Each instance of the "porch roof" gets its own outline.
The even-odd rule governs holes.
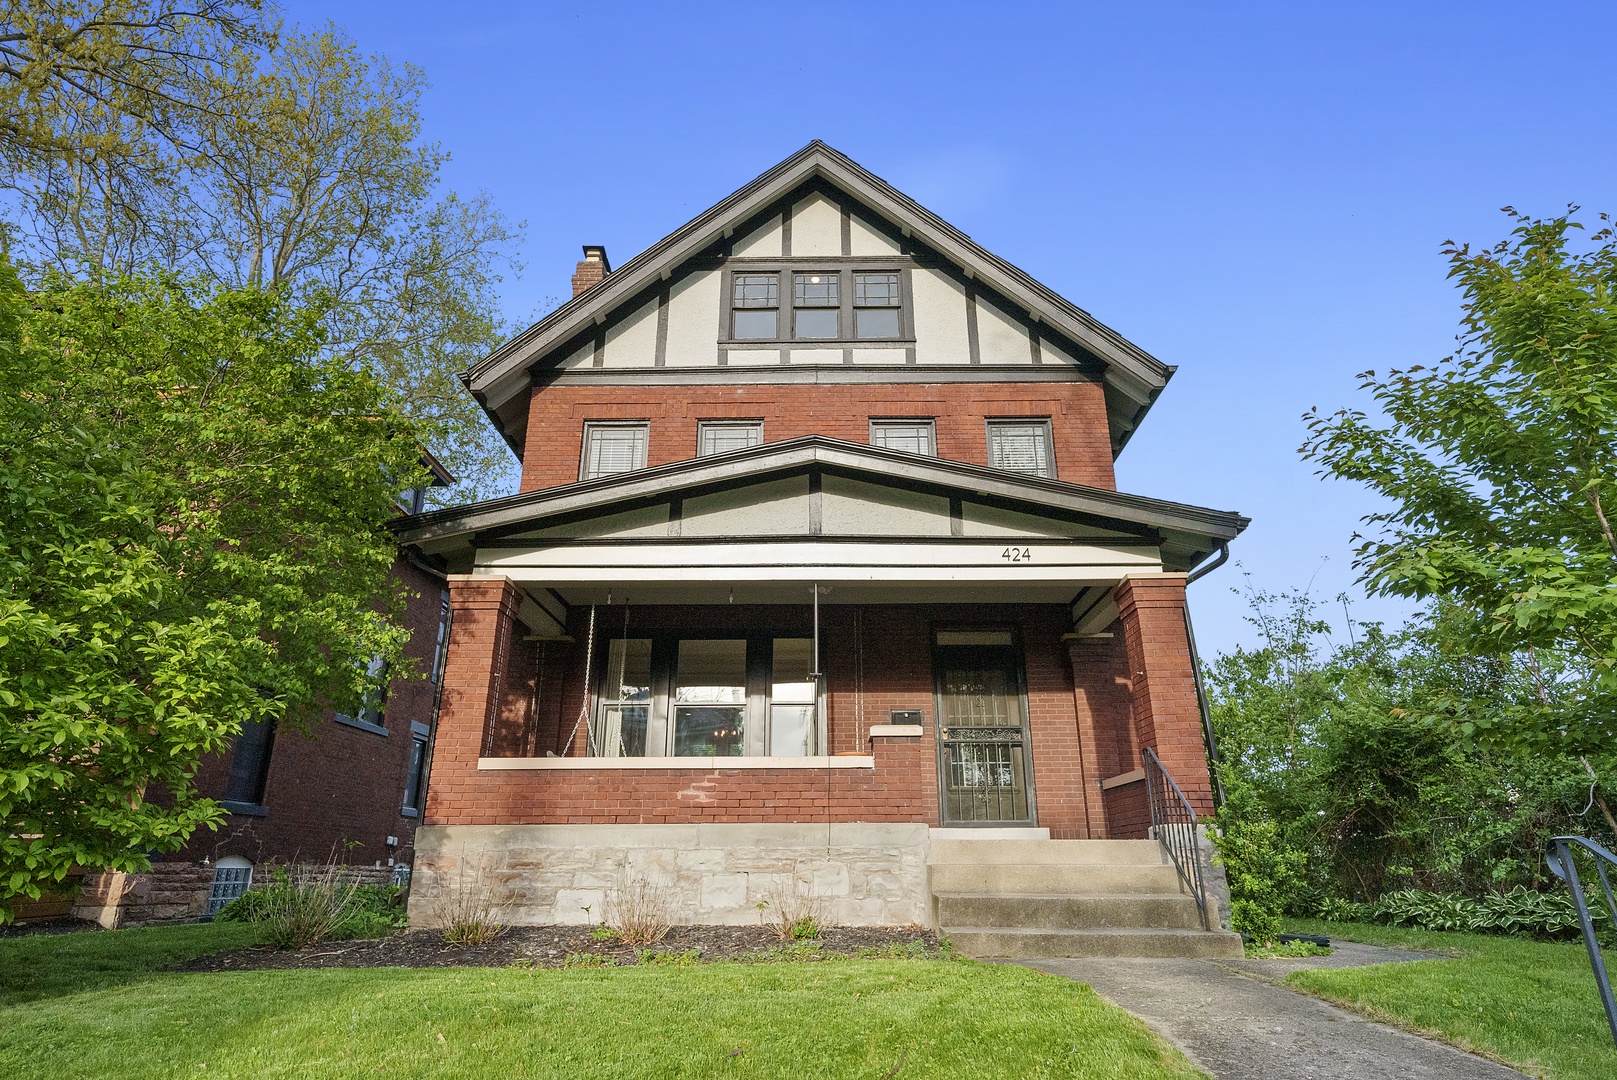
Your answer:
[[[391,523],[401,542],[444,557],[452,567],[469,568],[481,547],[512,547],[516,537],[546,529],[552,538],[567,523],[761,484],[791,476],[830,476],[949,500],[957,516],[963,501],[1060,524],[1065,531],[1029,533],[1032,538],[1054,536],[1157,547],[1164,570],[1187,571],[1242,532],[1249,520],[1237,514],[819,436],[807,436],[403,518]],[[771,520],[741,535],[727,531],[723,540],[812,539],[820,533],[817,521],[806,530],[782,527]],[[1017,539],[1014,530],[979,535],[980,539],[1009,543]],[[687,534],[680,543],[694,544],[713,540]],[[657,543],[671,542],[666,528]],[[957,528],[953,540],[966,540]],[[885,540],[903,535],[888,531]]]

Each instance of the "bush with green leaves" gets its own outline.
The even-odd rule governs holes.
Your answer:
[[[1505,892],[1485,895],[1477,898],[1412,889],[1395,890],[1368,904],[1329,898],[1317,905],[1318,917],[1333,921],[1368,922],[1426,930],[1525,935],[1546,938],[1564,938],[1577,935],[1581,930],[1573,900],[1566,892],[1537,892],[1519,885]],[[1591,904],[1589,913],[1600,929],[1609,920],[1603,904]]]
[[[1272,943],[1281,928],[1281,918],[1302,888],[1306,855],[1287,846],[1277,824],[1263,815],[1261,805],[1245,791],[1236,790],[1221,808],[1214,840],[1217,860],[1225,869],[1231,896],[1231,928],[1263,944]]]

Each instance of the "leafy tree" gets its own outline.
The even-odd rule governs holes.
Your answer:
[[[388,572],[397,551],[385,527],[395,494],[421,478],[418,445],[377,380],[322,354],[319,311],[295,309],[278,296],[254,291],[207,293],[160,280],[122,280],[102,286],[60,280],[30,296],[7,264],[0,263],[0,680],[0,921],[18,896],[35,896],[75,866],[143,870],[150,852],[178,849],[197,827],[220,821],[217,805],[198,796],[191,782],[202,755],[222,751],[247,720],[306,725],[325,704],[353,705],[365,691],[363,669],[375,655],[397,661],[405,633],[388,616],[403,598],[390,595]]]
[[[440,459],[463,480],[458,495],[492,494],[508,477],[510,453],[456,376],[501,343],[495,288],[519,235],[484,195],[464,199],[440,185],[447,153],[421,136],[420,101],[426,82],[420,69],[366,56],[338,28],[272,34],[249,3],[206,2],[192,11],[157,0],[73,0],[42,19],[25,0],[0,0],[0,61],[7,41],[18,41],[16,62],[0,66],[0,104],[15,104],[21,116],[11,179],[22,225],[22,252],[32,264],[94,279],[158,267],[228,288],[275,288],[325,311],[324,354],[376,374]]]
[[[1540,220],[1506,209],[1516,226],[1510,238],[1480,252],[1451,242],[1444,250],[1464,300],[1458,352],[1434,366],[1365,374],[1363,383],[1384,415],[1376,419],[1359,410],[1307,414],[1309,436],[1301,451],[1331,476],[1360,482],[1388,500],[1389,508],[1366,519],[1372,533],[1355,552],[1365,585],[1374,593],[1445,600],[1465,615],[1450,626],[1472,656],[1551,655],[1557,662],[1537,670],[1536,694],[1505,700],[1477,696],[1463,682],[1445,688],[1419,707],[1471,733],[1535,754],[1609,755],[1617,727],[1617,540],[1612,523],[1617,495],[1617,301],[1617,236],[1604,224],[1580,245],[1572,242],[1583,226],[1570,215]]]
[[[1304,594],[1249,593],[1260,641],[1219,656],[1208,666],[1207,683],[1222,758],[1218,766],[1229,800],[1220,812],[1220,825],[1248,848],[1254,866],[1292,851],[1306,856],[1306,879],[1313,893],[1372,900],[1391,890],[1411,887],[1479,896],[1519,885],[1535,888],[1546,885],[1542,851],[1548,836],[1570,831],[1600,834],[1601,817],[1589,817],[1590,804],[1602,794],[1573,754],[1521,755],[1491,743],[1477,743],[1427,707],[1430,700],[1466,698],[1476,711],[1509,710],[1537,698],[1545,657],[1519,653],[1478,657],[1470,653],[1471,619],[1460,609],[1440,605],[1394,634],[1374,624],[1355,626],[1348,644],[1333,642],[1315,601]],[[1282,889],[1256,894],[1299,897]]]

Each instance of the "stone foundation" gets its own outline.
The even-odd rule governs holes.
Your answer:
[[[616,890],[641,881],[657,886],[672,924],[757,924],[761,905],[786,895],[816,897],[829,924],[869,926],[927,924],[929,901],[927,870],[928,827],[923,823],[724,824],[425,826],[416,832],[416,858],[409,909],[413,928],[441,926],[440,903],[457,890],[489,888],[496,903],[508,904],[502,918],[515,926],[600,923]]]
[[[192,922],[204,916],[216,869],[210,864],[187,862],[154,862],[149,871],[142,873],[106,872],[84,874],[80,891],[72,903],[72,916],[96,922],[107,929]],[[349,881],[363,885],[384,885],[392,882],[392,868],[367,865],[347,866],[345,872]],[[261,888],[273,882],[273,865],[265,863],[255,867],[251,888]],[[301,864],[319,870],[313,864]]]

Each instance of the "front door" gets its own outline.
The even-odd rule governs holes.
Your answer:
[[[937,702],[941,822],[946,826],[989,824],[1033,825],[1035,819],[1021,656],[1011,633],[998,631],[938,631],[934,656]]]

